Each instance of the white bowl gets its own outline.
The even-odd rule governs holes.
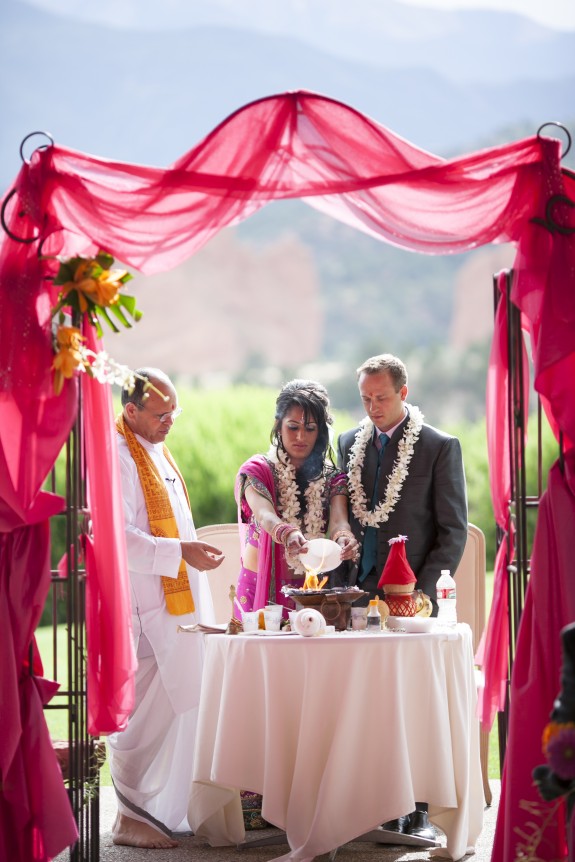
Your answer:
[[[411,617],[390,616],[386,616],[385,623],[386,628],[393,631],[403,631],[411,633],[427,633],[433,631],[437,622],[436,618],[415,616]]]
[[[300,560],[304,566],[310,568],[318,573],[330,571],[336,568],[341,562],[341,547],[335,542],[331,540],[322,538],[308,540],[307,546],[308,548],[307,553],[300,554]]]

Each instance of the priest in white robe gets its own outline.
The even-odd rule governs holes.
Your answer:
[[[192,781],[195,737],[204,651],[203,635],[177,633],[178,625],[214,622],[213,606],[206,572],[218,566],[224,560],[219,549],[197,540],[185,483],[164,442],[180,410],[174,385],[160,369],[138,369],[134,392],[122,391],[123,412],[117,423],[132,607],[132,625],[138,662],[135,705],[125,730],[108,736],[110,770],[117,797],[118,813],[113,829],[113,841],[117,844],[154,849],[178,846],[173,833],[188,831],[187,812]]]

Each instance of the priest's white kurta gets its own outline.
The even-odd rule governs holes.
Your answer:
[[[136,434],[137,441],[146,449],[166,484],[181,539],[152,537],[144,497],[136,467],[123,437],[118,437],[132,606],[132,624],[138,661],[136,677],[136,704],[125,731],[108,736],[110,767],[121,813],[167,830],[187,829],[187,812],[193,768],[193,756],[204,652],[204,644],[202,635],[183,637],[177,633],[177,625],[214,622],[213,606],[206,573],[186,566],[195,605],[195,613],[176,616],[167,613],[161,576],[177,578],[181,557],[180,540],[189,541],[196,538],[193,520],[180,479],[163,454],[163,443],[153,444]]]

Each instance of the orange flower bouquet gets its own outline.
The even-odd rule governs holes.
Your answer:
[[[85,314],[90,324],[96,328],[98,338],[103,334],[101,321],[105,321],[115,333],[120,331],[118,324],[127,329],[141,318],[142,314],[136,307],[136,299],[121,292],[122,288],[133,276],[125,270],[112,270],[114,259],[110,254],[101,251],[93,258],[75,257],[61,262],[53,283],[60,288],[57,304],[52,310],[52,318],[58,320],[54,335],[55,356],[53,362],[55,395],[61,392],[65,379],[70,379],[77,370],[89,373],[101,382],[114,382],[131,390],[134,384],[134,374],[130,369],[115,362],[103,351],[96,353],[83,346],[84,339],[79,328],[70,325],[69,315],[65,313],[66,308],[70,311],[74,321]]]

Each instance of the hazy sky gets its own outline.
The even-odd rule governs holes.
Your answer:
[[[429,8],[460,9],[482,8],[521,13],[544,25],[561,30],[575,30],[575,0],[396,0],[407,5],[424,6]],[[75,15],[79,17],[91,16],[85,7],[83,12],[78,14],[78,4],[84,0],[27,0],[32,4],[65,14]],[[139,0],[102,0],[97,4],[99,12],[98,18],[114,25],[113,17],[122,17],[121,10],[122,6],[130,8]],[[177,8],[180,0],[168,0],[164,3],[165,13],[169,16],[171,8]],[[313,5],[314,0],[302,0],[302,2]],[[93,0],[87,2],[88,10]],[[270,2],[281,2],[281,0],[270,0]],[[372,0],[375,4],[379,0]]]
[[[520,13],[526,15],[540,23],[556,29],[567,30],[575,30],[575,0],[397,0],[400,2],[412,5],[449,9],[481,8]]]

